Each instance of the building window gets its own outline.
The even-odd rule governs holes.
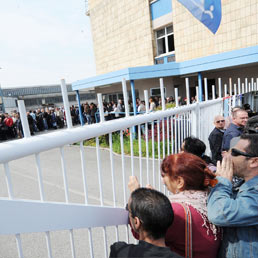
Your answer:
[[[160,87],[156,87],[158,88],[151,88],[150,91],[150,96],[161,96],[161,94]],[[166,96],[166,87],[164,87],[164,96]]]
[[[171,25],[169,26],[164,28],[157,31],[156,31],[157,49],[157,54],[158,56],[164,54],[170,53],[174,51],[175,50],[174,43],[174,37],[173,26]]]

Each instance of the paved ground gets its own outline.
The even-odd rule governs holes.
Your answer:
[[[10,162],[10,166],[15,198],[32,199],[40,200],[39,194],[35,162],[35,156],[30,156],[22,159]],[[59,149],[55,149],[40,154],[44,184],[45,196],[47,201],[53,201],[64,202],[65,200]],[[65,153],[69,186],[70,202],[84,203],[84,197],[81,170],[80,157],[80,151],[78,146],[66,146]],[[85,148],[85,153],[87,177],[89,197],[89,204],[100,204],[98,180],[98,174],[95,148]],[[31,234],[22,235],[22,244],[25,258],[34,258],[38,257],[43,258],[47,257],[47,252],[44,232]],[[106,205],[113,205],[112,187],[109,151],[105,150],[100,151],[101,161],[104,203]],[[58,258],[72,257],[70,248],[69,233],[65,231],[51,233],[51,242],[53,250],[53,257]],[[89,257],[88,234],[87,229],[74,230],[76,253],[76,257]],[[15,239],[15,236],[0,236],[0,258],[14,258],[18,257]],[[114,155],[114,163],[116,183],[117,205],[123,207],[123,182],[121,157],[118,155]],[[103,251],[103,236],[102,229],[93,229],[94,248],[97,258],[105,257]],[[7,197],[7,190],[4,175],[4,170],[2,164],[0,167],[0,197]],[[131,157],[125,157],[125,174],[126,182],[131,172]],[[107,228],[108,242],[108,246],[115,241],[115,232],[114,228]],[[125,240],[126,236],[126,231],[125,227],[119,227],[119,236],[120,240]],[[139,158],[134,158],[134,168],[135,172],[139,177]],[[152,183],[152,160],[149,160],[149,164],[150,178]],[[158,162],[155,161],[156,180],[158,180]],[[142,159],[144,172],[146,170],[146,159]],[[146,182],[146,171],[144,179],[144,185]]]

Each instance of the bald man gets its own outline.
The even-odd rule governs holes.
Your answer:
[[[210,147],[212,154],[212,161],[215,165],[219,159],[220,162],[222,159],[221,151],[223,138],[224,133],[225,121],[224,117],[220,115],[216,115],[218,116],[215,116],[214,121],[215,128],[213,130],[210,134],[208,139],[209,141]]]

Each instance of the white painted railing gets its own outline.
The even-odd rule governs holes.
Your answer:
[[[252,80],[250,86],[241,88],[240,81],[233,85],[236,95],[226,98],[223,103],[221,83],[219,83],[220,98],[216,99],[213,89],[213,100],[207,100],[207,87],[205,87],[206,101],[199,103],[189,104],[171,109],[165,109],[165,103],[162,101],[162,111],[158,111],[149,113],[148,108],[146,114],[122,118],[105,122],[101,102],[100,106],[100,123],[74,128],[72,127],[69,109],[69,105],[65,91],[65,81],[61,82],[68,125],[68,129],[31,137],[26,118],[23,102],[19,100],[19,107],[24,128],[25,138],[0,144],[0,162],[3,166],[2,180],[5,176],[7,194],[0,198],[1,217],[0,222],[0,235],[15,235],[19,257],[28,257],[24,255],[23,239],[26,244],[26,233],[41,232],[45,235],[47,252],[47,257],[53,257],[53,232],[58,231],[67,231],[70,239],[70,249],[68,257],[77,257],[80,250],[77,246],[76,229],[88,228],[88,243],[83,257],[108,257],[110,243],[118,240],[131,241],[127,225],[128,215],[124,208],[129,196],[127,185],[129,175],[137,175],[142,185],[149,183],[158,189],[164,191],[159,174],[159,167],[164,156],[179,152],[184,138],[191,135],[197,136],[205,142],[208,148],[208,134],[213,130],[213,119],[215,115],[220,114],[233,105],[239,104],[242,88],[245,93],[257,90],[257,84]],[[29,198],[21,200],[16,190],[20,184],[12,181],[12,165],[15,160],[19,162],[24,157],[35,163],[36,172],[26,176],[38,184],[39,197],[37,201]],[[56,183],[44,180],[43,172],[47,162],[53,172],[53,176],[59,177],[59,183],[63,181],[62,186],[58,185],[58,189],[64,194],[63,202],[50,202],[45,196],[50,193],[45,189],[51,185],[57,187]],[[96,176],[88,177],[89,171],[94,168],[89,165],[92,161],[88,157],[89,152],[83,145],[83,141],[94,138],[97,146],[94,150],[95,156],[90,158],[96,161]],[[73,147],[78,156],[76,169],[68,164],[67,153],[68,145],[79,143],[77,147]],[[81,190],[72,189],[69,179],[81,169],[80,182],[83,186]],[[109,157],[107,161],[100,147],[100,137],[104,135],[108,135],[107,139],[109,146]],[[117,158],[113,151],[114,137],[120,140],[121,155]],[[71,197],[75,192],[84,198],[83,202],[73,201]],[[55,156],[51,156],[51,161],[44,159],[45,151],[51,152],[55,150]],[[125,154],[125,141],[130,141],[130,157]],[[189,86],[188,79],[186,79],[186,91],[189,99]],[[139,154],[136,158],[133,146],[137,146]],[[100,226],[102,233],[95,235],[95,230]],[[60,168],[56,167],[54,160],[60,160]],[[145,100],[148,104],[148,95],[145,91]],[[58,169],[62,172],[59,176],[55,174]],[[99,241],[103,241],[100,247],[95,244]],[[136,131],[138,139],[132,134]],[[89,195],[95,202],[89,201]],[[128,129],[129,136],[124,135]],[[109,227],[115,229],[110,233]],[[161,88],[164,82],[160,80]],[[229,91],[232,92],[232,83]],[[64,258],[64,253],[59,256]],[[102,99],[100,94],[98,100]],[[124,225],[121,230],[120,225]]]

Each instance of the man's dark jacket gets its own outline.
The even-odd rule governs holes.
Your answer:
[[[217,129],[216,126],[210,134],[208,139],[209,141],[210,147],[212,154],[212,161],[216,166],[216,164],[218,160],[221,161],[222,159],[221,153],[222,145],[223,138],[224,132],[223,130]]]

